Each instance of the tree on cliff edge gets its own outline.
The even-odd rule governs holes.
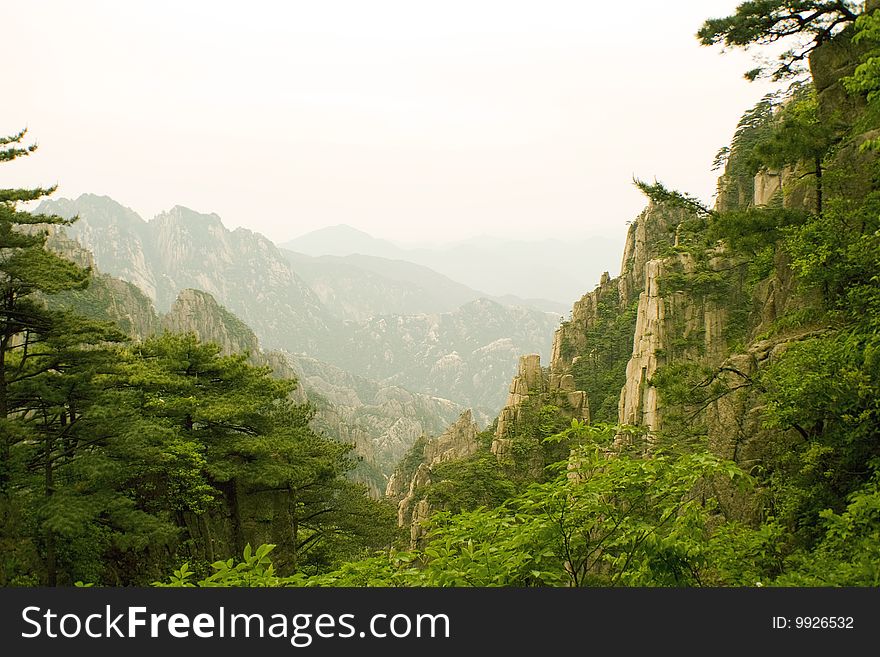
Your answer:
[[[749,0],[739,5],[733,15],[706,20],[696,35],[702,45],[713,45],[721,43],[725,46],[747,48],[752,45],[765,45],[784,43],[793,45],[779,54],[775,61],[760,62],[760,65],[744,74],[747,79],[753,80],[759,77],[768,77],[777,80],[796,76],[802,72],[804,63],[811,52],[855,21],[861,12],[863,3],[844,0]]]

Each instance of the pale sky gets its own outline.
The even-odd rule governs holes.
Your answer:
[[[729,140],[739,116],[769,89],[741,78],[752,62],[747,54],[700,47],[693,36],[705,18],[730,14],[740,0],[598,2],[550,0],[519,2],[508,0],[381,0],[261,2],[7,0],[4,4],[0,60],[4,63],[0,134],[11,134],[26,125],[41,148],[25,161],[2,165],[0,187],[59,183],[57,196],[75,197],[84,192],[106,194],[148,218],[177,204],[220,215],[227,227],[246,226],[280,242],[328,224],[347,223],[377,236],[399,241],[446,240],[482,234],[527,238],[602,235],[623,240],[624,225],[645,205],[631,178],[657,179],[709,200],[718,174],[709,170],[715,151]]]

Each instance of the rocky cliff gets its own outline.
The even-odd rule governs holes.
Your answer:
[[[523,432],[523,426],[527,421],[527,416],[532,417],[548,408],[567,418],[588,422],[590,421],[589,401],[585,392],[576,389],[573,375],[555,370],[552,366],[546,370],[541,367],[540,356],[535,354],[520,357],[518,373],[511,384],[506,404],[499,415],[491,451],[500,458],[509,454],[515,436]]]
[[[751,229],[754,243],[745,246],[723,240],[725,215],[741,222],[744,211],[759,208],[782,214],[748,214],[783,221],[818,215],[823,192],[814,160],[750,173],[741,144],[754,143],[779,116],[780,106],[767,106],[760,117],[741,124],[719,183],[719,192],[714,208],[705,208],[663,189],[629,227],[619,276],[602,275],[598,286],[575,303],[569,317],[555,332],[548,368],[543,368],[538,355],[522,356],[492,437],[491,451],[509,476],[518,471],[538,481],[547,457],[541,451],[541,438],[574,419],[634,426],[646,434],[650,445],[679,447],[696,441],[749,470],[792,441],[802,440],[796,427],[767,429],[761,374],[791,347],[829,330],[821,311],[821,291],[799,286],[779,233]],[[840,77],[852,71],[858,52],[844,37],[815,51],[811,60],[820,117],[841,117],[861,111],[840,87]],[[410,526],[414,542],[422,536],[416,526],[431,509],[428,497],[416,491],[432,488],[431,468],[424,456],[405,467],[408,480],[393,479],[388,493],[401,498],[400,522]],[[848,172],[841,195],[859,197],[872,189],[871,181],[859,178],[876,155],[858,147],[872,132],[838,144],[823,166]],[[717,492],[730,519],[753,520],[758,505],[719,483]],[[826,193],[843,183],[826,180]]]
[[[402,464],[389,479],[385,495],[398,503],[398,522],[401,527],[409,527],[411,543],[415,547],[426,531],[421,523],[432,511],[428,500],[422,496],[425,487],[431,484],[433,468],[442,463],[464,459],[475,453],[480,447],[477,438],[478,430],[470,410],[466,410],[438,437],[422,442],[410,457],[409,463]]]
[[[163,317],[161,323],[164,330],[175,333],[195,333],[201,341],[214,343],[220,346],[225,355],[237,353],[248,353],[258,360],[262,360],[259,342],[255,334],[247,325],[221,305],[208,292],[192,289],[185,289],[180,292],[177,298]]]
[[[656,283],[658,255],[675,246],[677,225],[685,218],[681,210],[651,203],[628,228],[620,274],[613,279],[605,272],[596,288],[574,303],[569,319],[558,326],[553,339],[549,367],[543,371],[536,356],[527,356],[520,359],[519,371],[511,383],[507,402],[499,417],[493,451],[506,452],[511,435],[531,431],[529,427],[520,427],[525,415],[535,416],[536,408],[547,405],[559,408],[565,417],[585,420],[618,421],[620,414],[633,415],[646,388],[638,379],[650,376],[656,366],[651,355],[662,328]],[[648,279],[656,281],[653,287],[647,285]]]
[[[160,319],[150,299],[134,284],[100,272],[97,267],[92,253],[67,236],[64,230],[54,226],[48,226],[47,248],[57,252],[80,266],[92,270],[92,278],[87,290],[73,290],[54,295],[48,303],[63,306],[89,318],[114,322],[125,334],[137,338],[143,338],[158,331],[160,326]]]

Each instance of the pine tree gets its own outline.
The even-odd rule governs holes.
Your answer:
[[[116,503],[107,496],[113,490],[101,485],[101,498],[90,495],[96,488],[84,482],[97,477],[84,471],[87,460],[106,445],[106,434],[86,426],[89,410],[102,393],[99,377],[115,370],[115,357],[110,345],[125,338],[108,323],[86,320],[68,312],[49,309],[46,299],[55,293],[86,288],[91,273],[45,248],[49,232],[73,222],[53,215],[33,214],[18,208],[19,204],[44,198],[56,188],[0,189],[0,510],[6,518],[16,517],[17,523],[3,522],[3,528],[21,545],[29,543],[42,560],[43,584],[56,585],[59,571],[58,538],[63,537],[68,548],[73,537],[88,533],[89,521],[102,516],[98,524],[107,525],[107,513]],[[22,146],[25,130],[1,140],[0,161],[8,162],[35,152],[36,145]]]
[[[54,192],[55,188],[0,189],[0,497],[8,495],[10,471],[10,451],[12,446],[25,438],[11,421],[27,412],[27,399],[16,393],[17,383],[52,369],[51,361],[41,360],[41,350],[46,337],[52,330],[56,320],[41,301],[39,295],[84,287],[87,283],[89,272],[45,249],[47,233],[41,226],[61,226],[72,222],[56,216],[31,214],[18,208],[19,203],[37,200]],[[17,134],[0,139],[0,162],[8,162],[34,153],[36,145],[21,146],[26,130]]]
[[[726,46],[746,48],[752,44],[765,45],[780,43],[794,43],[777,57],[776,64],[763,64],[745,73],[747,79],[753,80],[759,77],[768,76],[776,80],[799,75],[811,52],[857,20],[862,3],[845,0],[747,0],[739,5],[731,16],[706,20],[696,35],[702,45],[712,45],[720,43]]]
[[[240,552],[247,542],[258,542],[254,534],[269,522],[272,542],[278,544],[279,562],[293,568],[331,563],[327,551],[332,544],[336,560],[356,545],[382,546],[391,538],[393,519],[384,506],[366,498],[362,488],[344,478],[351,465],[348,455],[353,447],[316,434],[309,425],[314,409],[291,401],[290,394],[297,382],[272,378],[270,369],[248,364],[244,355],[221,356],[216,345],[200,343],[194,335],[164,335],[149,339],[132,349],[146,371],[139,379],[143,397],[142,414],[167,422],[185,442],[197,444],[204,454],[206,479],[218,494],[229,529],[225,540],[233,552]],[[202,558],[213,559],[211,543],[191,535]],[[273,512],[254,511],[269,506]]]

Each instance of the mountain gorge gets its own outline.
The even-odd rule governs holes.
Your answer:
[[[139,340],[167,331],[180,334],[191,333],[203,341],[217,344],[224,355],[244,353],[254,365],[270,367],[274,376],[299,382],[293,397],[299,403],[309,402],[317,411],[311,423],[315,430],[342,442],[354,445],[358,460],[352,475],[358,481],[366,485],[373,496],[382,497],[388,477],[399,460],[421,436],[439,434],[461,412],[462,408],[449,401],[360,377],[318,360],[282,351],[263,351],[254,331],[205,292],[193,289],[182,289],[166,313],[157,313],[149,299],[134,285],[97,271],[90,253],[59,230],[50,235],[48,244],[53,250],[93,270],[90,285],[86,290],[61,293],[51,297],[51,306],[72,310],[85,317],[102,320],[111,319],[126,335]]]
[[[468,406],[483,425],[491,421],[505,398],[506,384],[519,353],[544,345],[557,324],[557,316],[534,309],[507,306],[480,297],[479,293],[417,264],[371,257],[313,258],[276,249],[268,240],[246,230],[227,231],[215,215],[203,215],[178,207],[147,222],[109,198],[86,195],[78,199],[43,202],[39,211],[80,219],[50,237],[51,248],[95,271],[89,290],[65,292],[57,300],[90,318],[111,318],[127,334],[139,340],[162,331],[193,332],[202,340],[217,343],[225,354],[248,352],[256,365],[271,364],[277,375],[300,381],[299,399],[316,405],[315,429],[355,446],[360,459],[354,475],[379,497],[397,462],[421,435],[437,435]]]

